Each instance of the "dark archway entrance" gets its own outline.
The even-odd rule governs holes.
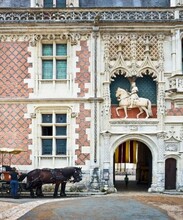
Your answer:
[[[168,158],[170,159],[166,159],[165,164],[165,189],[167,190],[176,189],[176,159],[172,158]]]
[[[114,184],[115,188],[119,191],[147,191],[147,189],[151,186],[152,180],[152,155],[150,150],[144,143],[137,141],[133,140],[129,140],[119,145],[116,149],[114,155]],[[125,174],[129,175],[128,176],[128,183],[126,186],[125,181]]]

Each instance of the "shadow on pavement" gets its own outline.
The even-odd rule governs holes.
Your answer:
[[[138,184],[135,180],[131,180],[128,182],[128,186],[126,186],[124,181],[120,180],[116,180],[115,183],[115,188],[116,188],[118,192],[132,192],[130,191],[134,192],[132,191],[137,192],[147,192],[149,187],[148,186],[148,185],[144,183],[145,184],[140,183],[142,184]]]

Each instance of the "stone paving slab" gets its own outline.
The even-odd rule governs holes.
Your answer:
[[[109,194],[105,195],[104,193],[97,193],[99,194],[92,192],[87,192],[85,193],[73,193],[64,198],[54,198],[51,196],[46,196],[43,198],[34,198],[26,197],[18,199],[14,199],[6,197],[4,198],[0,197],[0,220],[16,220],[20,218],[26,214],[28,212],[35,209],[38,206],[49,203],[54,203],[56,204],[60,202],[68,201],[77,200],[77,202],[84,197],[92,197],[96,196],[101,197],[108,198],[111,196],[121,196],[121,198],[129,197],[130,198],[134,199],[134,197],[137,198],[143,196],[147,199],[147,203],[152,204],[148,201],[153,197],[160,197],[158,198],[164,197],[164,199],[169,200],[170,197],[174,197],[177,202],[177,198],[182,198],[183,200],[183,195],[179,193],[178,195],[174,194],[173,195],[171,191],[171,195],[157,193],[139,192],[124,192]],[[162,203],[161,207],[158,202],[158,204],[152,203],[153,206],[158,207],[156,208],[160,207],[168,213],[167,208],[167,206],[169,211],[171,207],[175,209],[176,208],[175,204],[170,204],[170,206],[163,205]],[[181,209],[180,205],[176,207],[178,211],[177,216],[179,216],[183,214],[183,205]],[[180,217],[176,219],[180,220]],[[177,218],[172,218],[175,219]]]

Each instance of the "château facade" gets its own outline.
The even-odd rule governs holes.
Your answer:
[[[148,182],[149,191],[160,192],[169,189],[183,191],[183,62],[182,58],[183,18],[183,0],[146,1],[140,0],[122,1],[52,0],[33,0],[15,1],[0,1],[0,123],[0,147],[24,149],[23,153],[12,156],[11,163],[21,170],[31,170],[37,168],[75,166],[83,167],[83,181],[87,186],[93,181],[93,171],[97,171],[99,182],[110,187],[115,186],[115,163],[136,163],[136,177],[139,182]],[[125,145],[120,161],[116,162],[115,158],[121,145]],[[118,88],[123,89],[129,97],[117,94]],[[141,103],[144,99],[150,106],[151,114],[147,114],[148,105]],[[3,163],[8,164],[8,155],[3,158]],[[142,112],[137,119],[139,108],[143,107]],[[127,105],[126,114],[123,107]],[[132,90],[133,84],[137,89]],[[126,159],[122,160],[125,152]],[[124,100],[129,102],[124,105]],[[131,148],[131,143],[136,145]],[[132,154],[135,159],[131,160]],[[136,95],[132,99],[132,94]]]

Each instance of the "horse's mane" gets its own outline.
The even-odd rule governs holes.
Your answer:
[[[27,175],[31,175],[30,174],[43,171],[44,172],[48,172],[53,170],[57,171],[61,171],[64,176],[66,176],[64,175],[68,176],[72,175],[75,170],[79,170],[82,168],[74,167],[65,167],[63,168],[52,168],[54,169],[48,168],[44,168],[40,169],[38,168],[31,171],[27,173]]]
[[[80,170],[82,168],[74,167],[66,167],[62,169],[62,172],[64,176],[70,176],[74,174],[72,173],[76,170]]]
[[[40,171],[42,169],[37,169],[39,168],[35,169],[27,173],[27,175],[28,175],[35,172],[36,171]]]

